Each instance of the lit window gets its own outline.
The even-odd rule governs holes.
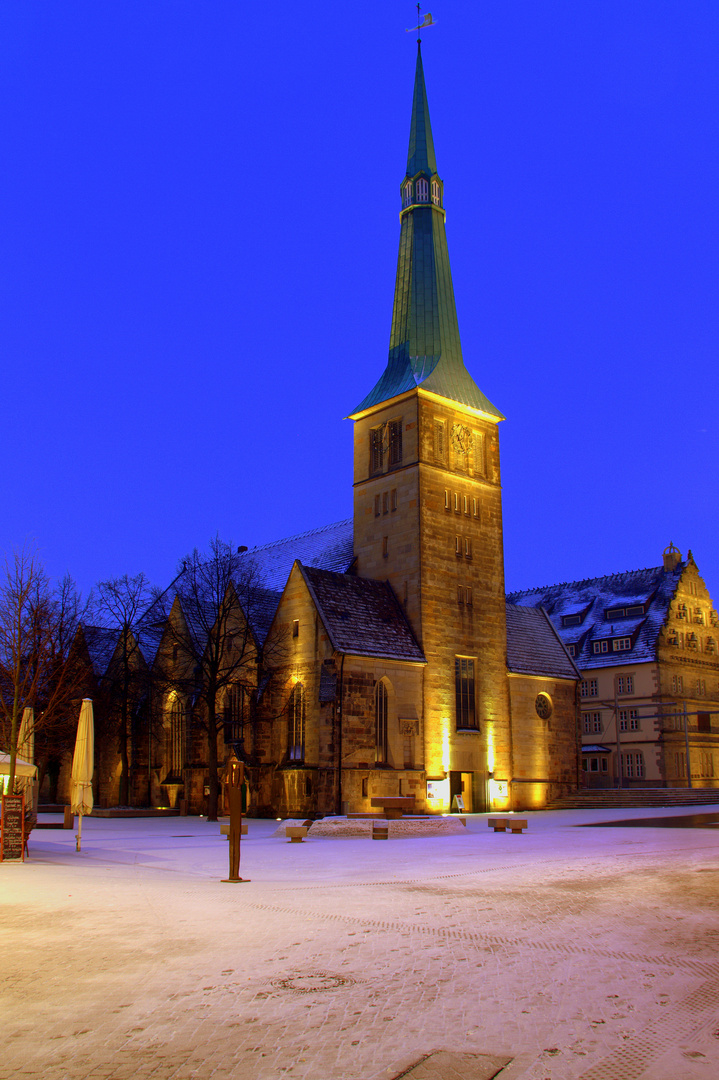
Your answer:
[[[417,202],[421,203],[425,203],[429,201],[429,185],[427,179],[419,179],[416,184],[417,198]]]
[[[304,689],[301,683],[296,683],[291,691],[288,706],[288,759],[294,761],[303,761],[305,749],[305,698]]]
[[[388,425],[389,449],[389,467],[400,465],[402,461],[402,419],[390,421]]]
[[[475,698],[474,659],[456,657],[455,662],[456,706],[456,725],[458,729],[478,729],[476,717]]]
[[[631,649],[631,638],[626,637],[613,640],[613,651],[617,652],[622,651],[626,651]]]

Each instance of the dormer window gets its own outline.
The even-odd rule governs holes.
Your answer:
[[[429,201],[429,185],[427,180],[423,179],[419,179],[416,184],[417,196],[417,203],[425,203]]]
[[[565,627],[573,626],[577,625],[581,625],[582,621],[582,614],[570,614],[562,617],[562,626]]]
[[[437,180],[433,180],[431,185],[432,199],[433,204],[437,206],[441,206],[440,199],[440,188],[439,184]]]
[[[412,204],[412,185],[411,180],[404,184],[403,193],[403,206],[406,207]]]

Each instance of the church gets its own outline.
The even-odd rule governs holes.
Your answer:
[[[220,774],[231,748],[246,762],[249,814],[302,817],[370,811],[372,797],[414,796],[417,812],[437,813],[538,808],[577,789],[580,775],[579,672],[555,627],[541,608],[507,603],[505,595],[499,437],[502,414],[477,385],[463,360],[445,231],[444,186],[437,169],[421,55],[418,43],[406,173],[400,182],[400,238],[388,357],[385,370],[348,415],[354,425],[353,518],[242,553],[262,592],[262,604],[237,606],[252,639],[255,659],[224,695],[224,720],[216,756]],[[150,729],[160,734],[138,740],[131,753],[130,800],[137,805],[180,805],[191,813],[206,813],[211,759],[202,731],[202,695],[179,678],[153,690]],[[112,806],[118,801],[115,750],[105,744],[99,766],[99,805]],[[148,669],[181,670],[179,636],[166,633],[155,655],[141,659]],[[190,621],[176,599],[169,622]],[[98,678],[109,654],[105,643],[102,663],[91,657]],[[272,662],[262,655],[281,640]]]
[[[435,158],[421,52],[418,44],[406,174],[400,183],[401,227],[388,359],[385,371],[349,415],[354,424],[354,518],[247,552],[265,588],[277,593],[277,607],[269,628],[253,627],[260,642],[273,633],[285,635],[286,653],[258,705],[256,723],[241,738],[250,777],[250,812],[291,815],[369,811],[372,796],[414,795],[418,811],[447,813],[461,801],[467,810],[537,808],[578,786],[580,740],[577,701],[579,673],[550,620],[540,609],[508,605],[505,598],[498,424],[504,416],[475,383],[463,360],[445,229],[444,189]],[[192,811],[202,806],[203,768],[186,761],[183,793]]]

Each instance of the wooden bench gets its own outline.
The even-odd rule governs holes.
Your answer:
[[[396,797],[373,797],[371,800],[371,806],[381,808],[386,818],[390,820],[401,818],[405,811],[412,812],[415,806],[415,796],[398,796]]]
[[[514,833],[521,834],[523,830],[528,828],[528,820],[512,816],[505,818],[488,818],[487,822],[489,827],[493,828],[495,832],[504,832],[508,830]]]
[[[308,826],[286,826],[285,833],[291,843],[298,843],[303,842],[308,832]]]

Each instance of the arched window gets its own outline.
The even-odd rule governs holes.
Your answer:
[[[412,184],[409,180],[404,186],[403,191],[403,206],[406,207],[410,205],[412,201]]]
[[[379,681],[376,686],[375,693],[375,762],[380,763],[386,763],[388,759],[388,694],[385,682]]]
[[[178,783],[183,782],[183,772],[185,761],[186,733],[186,712],[184,703],[174,691],[168,699],[167,708],[167,723],[166,756],[168,768],[168,778]]]
[[[303,761],[305,750],[305,696],[304,689],[301,683],[297,683],[293,688],[288,702],[288,758],[292,761]]]
[[[439,183],[434,179],[431,186],[432,196],[432,203],[438,206],[440,205],[440,190]]]
[[[429,202],[429,185],[427,180],[423,179],[419,179],[416,184],[417,196],[417,202]]]
[[[224,707],[224,741],[226,746],[240,747],[243,739],[244,699],[244,687],[240,685],[234,685],[227,688]]]

